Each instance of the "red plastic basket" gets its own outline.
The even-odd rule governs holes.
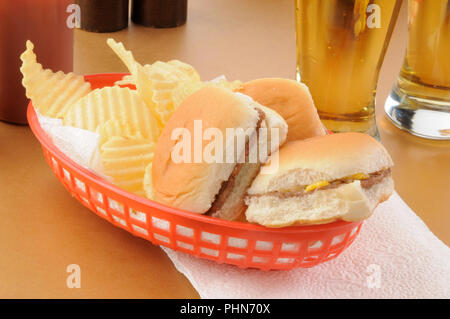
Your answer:
[[[362,222],[346,222],[340,221],[322,225],[288,227],[273,229],[253,224],[222,220],[208,216],[196,214],[166,206],[122,190],[75,163],[56,147],[40,126],[31,102],[27,114],[30,127],[41,144],[46,160],[59,180],[76,199],[99,216],[107,220],[114,225],[122,228],[134,235],[148,240],[156,245],[161,245],[199,257],[222,263],[232,264],[242,268],[256,268],[264,270],[280,269],[287,270],[299,267],[311,267],[336,257],[353,242],[360,230]],[[113,85],[115,81],[119,80],[126,74],[99,74],[84,77],[95,88]]]

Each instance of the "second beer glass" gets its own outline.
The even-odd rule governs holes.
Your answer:
[[[450,140],[450,0],[408,0],[408,43],[404,63],[397,82],[385,103],[385,111],[393,123],[399,127],[415,135],[429,139]]]

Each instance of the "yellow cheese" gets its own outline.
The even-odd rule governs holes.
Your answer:
[[[330,185],[329,181],[322,180],[304,187],[305,192],[310,192],[317,189]],[[343,180],[362,180],[370,178],[367,174],[363,173],[358,173],[344,178]],[[291,193],[300,191],[302,189],[301,185],[296,187],[288,188],[280,190],[280,192],[285,193]]]
[[[305,191],[308,192],[312,191],[316,189],[324,187],[329,185],[330,183],[326,181],[320,181],[313,184],[311,184],[305,187]]]
[[[370,177],[366,174],[362,173],[358,173],[353,175],[352,175],[347,178],[351,179],[358,180],[368,179]]]

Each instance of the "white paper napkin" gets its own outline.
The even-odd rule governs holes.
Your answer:
[[[70,126],[64,126],[62,120],[41,115],[37,109],[35,109],[40,125],[45,132],[52,140],[54,145],[60,149],[63,153],[69,157],[75,162],[96,174],[100,177],[109,181],[113,179],[103,173],[104,171],[99,151],[99,134],[94,132]]]
[[[360,233],[355,242],[336,258],[312,268],[286,271],[272,271],[266,272],[253,269],[240,269],[231,265],[218,264],[212,261],[200,259],[181,252],[177,252],[167,248],[163,248],[179,271],[187,277],[202,298],[325,298],[450,298],[450,248],[436,238],[418,216],[394,193],[389,200],[379,206],[371,217],[364,223]]]

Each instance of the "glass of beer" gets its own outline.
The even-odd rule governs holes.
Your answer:
[[[380,69],[398,14],[401,4],[401,0],[296,0],[297,73],[297,80],[306,84],[310,90],[320,117],[327,128],[332,131],[339,132],[356,131],[378,136],[378,132],[375,120],[375,99],[376,87]]]
[[[408,0],[408,40],[406,56],[398,80],[385,104],[385,111],[395,125],[418,136],[433,139],[450,140],[450,0]]]

